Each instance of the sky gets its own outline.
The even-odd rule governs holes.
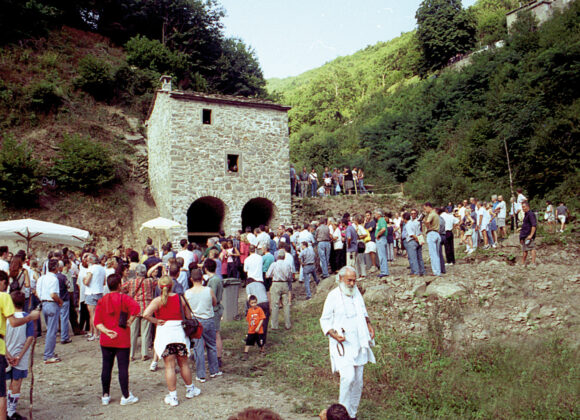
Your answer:
[[[321,65],[339,56],[349,55],[357,51],[380,41],[387,41],[416,28],[415,13],[422,1],[418,0],[219,0],[227,14],[223,21],[226,36],[241,38],[245,43],[253,48],[261,65],[265,78],[294,76]],[[476,0],[463,0],[464,8],[473,5]]]

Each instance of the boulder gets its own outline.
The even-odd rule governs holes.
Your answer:
[[[540,315],[540,305],[535,303],[530,305],[527,309],[525,313],[527,319],[534,319],[539,317]]]
[[[321,281],[317,287],[317,294],[323,293],[326,294],[335,287],[336,287],[335,277],[336,276],[332,275],[327,278]]]
[[[364,295],[365,301],[367,303],[373,303],[384,302],[392,298],[393,292],[389,286],[385,285],[378,285],[367,288]]]
[[[426,285],[426,284],[422,282],[414,285],[412,289],[414,297],[421,297],[425,295],[427,286]]]
[[[426,287],[426,294],[429,296],[437,296],[443,298],[454,298],[466,295],[467,293],[466,289],[458,284],[446,283],[433,283]]]

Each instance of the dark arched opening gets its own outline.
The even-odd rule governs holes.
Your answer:
[[[217,236],[222,227],[226,209],[224,202],[218,198],[207,196],[198,199],[192,203],[187,213],[188,235],[189,242],[204,243],[208,237]]]
[[[269,225],[275,214],[275,206],[270,200],[263,198],[255,198],[248,201],[242,209],[242,230],[249,226],[253,229],[262,225]]]

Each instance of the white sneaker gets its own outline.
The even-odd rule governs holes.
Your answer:
[[[223,372],[220,371],[214,374],[210,374],[210,377],[213,378],[218,377],[223,375]]]
[[[102,396],[102,405],[104,406],[109,405],[110,401],[110,396],[108,395],[106,396]]]
[[[196,376],[196,380],[201,383],[205,383],[206,382],[206,378],[200,378]]]
[[[93,341],[97,340],[98,337],[94,335],[89,335],[91,336],[87,337],[87,341]]]
[[[158,362],[152,361],[154,362],[151,362],[149,369],[150,371],[155,372],[157,370]]]
[[[122,406],[134,404],[138,402],[140,400],[136,397],[131,393],[130,393],[128,398],[122,397],[120,403]]]
[[[195,397],[201,394],[201,390],[193,385],[190,387],[186,387],[186,398],[190,399]]]
[[[164,401],[165,401],[165,403],[173,407],[174,407],[180,404],[176,396],[172,396],[171,394],[167,394]]]

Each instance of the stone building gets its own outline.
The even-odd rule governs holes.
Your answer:
[[[560,10],[567,6],[572,0],[535,0],[522,5],[506,14],[506,22],[508,31],[516,20],[519,13],[525,11],[530,11],[536,18],[540,24],[547,20],[551,17],[554,10]]]
[[[272,226],[291,222],[291,200],[289,178],[289,139],[287,111],[291,109],[265,100],[172,91],[170,78],[165,76],[161,78],[162,88],[158,91],[146,122],[148,143],[149,178],[151,191],[161,216],[179,222],[182,227],[173,231],[171,235],[173,242],[185,237],[198,242],[223,230],[229,235],[247,226],[256,227],[262,224]]]

